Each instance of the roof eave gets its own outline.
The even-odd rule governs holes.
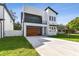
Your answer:
[[[0,3],[0,5],[4,6],[4,7],[9,14],[12,20],[14,21],[14,20],[7,7],[5,4],[6,3]]]
[[[45,10],[45,12],[48,8],[49,9],[57,14],[55,15],[58,15],[58,12],[57,12],[50,7],[48,6]]]

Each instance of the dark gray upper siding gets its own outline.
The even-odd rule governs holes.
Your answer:
[[[33,23],[37,23],[42,24],[42,16],[30,14],[28,13],[24,13],[24,22]]]

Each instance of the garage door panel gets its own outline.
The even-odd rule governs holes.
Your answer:
[[[34,36],[41,35],[42,31],[41,33],[42,28],[41,27],[37,27],[29,26],[31,27],[27,27],[27,36]]]

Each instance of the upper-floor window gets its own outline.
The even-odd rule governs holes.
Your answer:
[[[56,17],[52,16],[49,16],[49,20],[52,21],[56,21]]]
[[[49,16],[49,20],[51,20],[51,16]]]
[[[53,20],[53,15],[52,17],[52,22]]]
[[[41,25],[42,21],[42,16],[36,15],[25,13],[24,16],[24,22],[35,23],[40,23]]]
[[[54,17],[54,21],[56,21],[56,17]]]

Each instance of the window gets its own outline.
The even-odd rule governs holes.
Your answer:
[[[55,30],[55,27],[54,28]]]
[[[53,31],[53,26],[52,29]]]
[[[51,16],[49,16],[49,20],[51,20]]]
[[[49,20],[52,21],[56,21],[56,17],[50,16],[49,15]]]
[[[51,26],[48,28],[51,29]]]
[[[12,23],[11,19],[10,22],[11,23]]]
[[[54,31],[56,31],[56,28],[54,26]]]
[[[56,21],[56,17],[54,17],[54,21]]]
[[[52,30],[55,30],[56,29],[53,25],[52,28]]]
[[[51,30],[48,31],[51,32]]]
[[[42,21],[42,16],[36,15],[25,13],[24,16],[24,22],[36,23],[40,23],[41,25]]]
[[[52,22],[53,20],[53,15],[52,17]]]

